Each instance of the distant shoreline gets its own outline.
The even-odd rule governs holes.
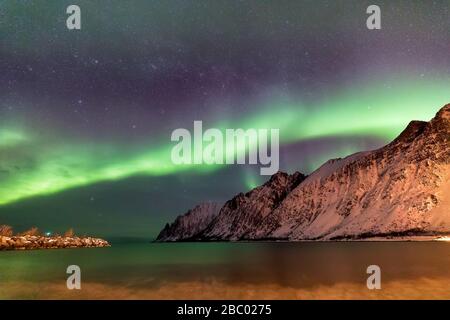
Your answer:
[[[322,239],[318,240],[299,240],[277,239],[261,239],[229,240],[222,240],[218,239],[212,240],[168,240],[164,241],[158,240],[154,240],[150,243],[220,243],[287,243],[319,243],[342,242],[433,242],[437,241],[446,242],[450,242],[450,235],[443,236],[439,235],[424,235],[420,236],[418,235],[416,236],[379,237],[355,238],[350,238],[334,239],[326,240]]]

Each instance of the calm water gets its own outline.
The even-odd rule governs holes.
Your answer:
[[[73,264],[80,265],[82,272],[83,295],[79,298],[127,298],[127,294],[135,298],[158,297],[158,293],[166,297],[183,297],[190,292],[192,298],[201,297],[209,290],[213,292],[210,297],[223,294],[231,298],[245,297],[241,293],[257,292],[269,288],[283,297],[288,297],[297,292],[323,292],[328,289],[338,295],[343,290],[366,290],[366,267],[373,264],[380,265],[382,272],[382,282],[388,289],[390,282],[407,290],[412,290],[411,286],[425,294],[426,290],[439,296],[450,282],[450,243],[434,242],[360,242],[356,243],[332,242],[328,243],[187,243],[165,244],[116,244],[109,248],[72,249],[0,252],[0,298],[34,298],[65,297],[66,267]],[[104,292],[111,292],[111,297]],[[266,297],[261,293],[258,297]]]

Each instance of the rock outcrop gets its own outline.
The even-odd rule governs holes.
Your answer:
[[[109,247],[110,245],[107,241],[102,239],[89,237],[79,238],[81,237],[50,237],[27,235],[22,236],[0,236],[0,250],[18,250],[41,249],[71,248],[90,247]]]

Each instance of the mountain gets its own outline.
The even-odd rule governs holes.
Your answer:
[[[412,121],[402,133],[392,142],[386,146],[374,151],[357,153],[343,159],[331,160],[313,173],[298,187],[289,194],[280,206],[261,222],[262,227],[250,234],[249,238],[256,239],[261,237],[284,238],[295,240],[310,239],[332,239],[409,234],[440,233],[450,233],[450,142],[450,105],[445,105],[430,122]]]
[[[269,181],[245,194],[241,193],[225,203],[218,215],[206,229],[196,235],[196,239],[223,240],[237,240],[248,237],[251,232],[260,228],[260,223],[280,205],[289,193],[301,183],[305,179],[304,175],[298,172],[291,175],[282,172],[278,172],[271,177]]]
[[[278,172],[265,184],[245,194],[239,194],[224,205],[217,216],[204,228],[197,228],[189,240],[260,240],[265,239],[310,240],[353,239],[357,238],[434,234],[450,234],[450,103],[441,109],[430,122],[412,121],[402,133],[393,141],[380,149],[357,153],[344,158],[330,160],[307,177],[299,173],[292,175]]]
[[[172,224],[167,224],[157,237],[156,241],[176,241],[188,239],[205,229],[217,214],[221,206],[219,204],[211,202],[207,202],[196,206],[183,215],[178,216]]]

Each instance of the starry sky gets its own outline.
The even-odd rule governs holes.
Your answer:
[[[78,232],[118,238],[152,238],[166,222],[202,201],[225,201],[236,193],[249,190],[268,179],[259,175],[259,166],[212,166],[204,165],[176,166],[170,161],[171,133],[176,128],[193,129],[193,120],[202,120],[204,127],[227,128],[280,128],[280,170],[309,173],[329,159],[379,147],[391,140],[412,120],[429,120],[439,108],[450,101],[450,1],[375,1],[381,8],[382,30],[368,30],[366,8],[374,1],[268,1],[182,0],[148,1],[140,0],[120,1],[0,0],[0,223],[12,224],[18,231],[36,225],[45,231],[60,232],[71,226]],[[81,7],[82,29],[70,31],[66,28],[66,9],[72,3]]]

